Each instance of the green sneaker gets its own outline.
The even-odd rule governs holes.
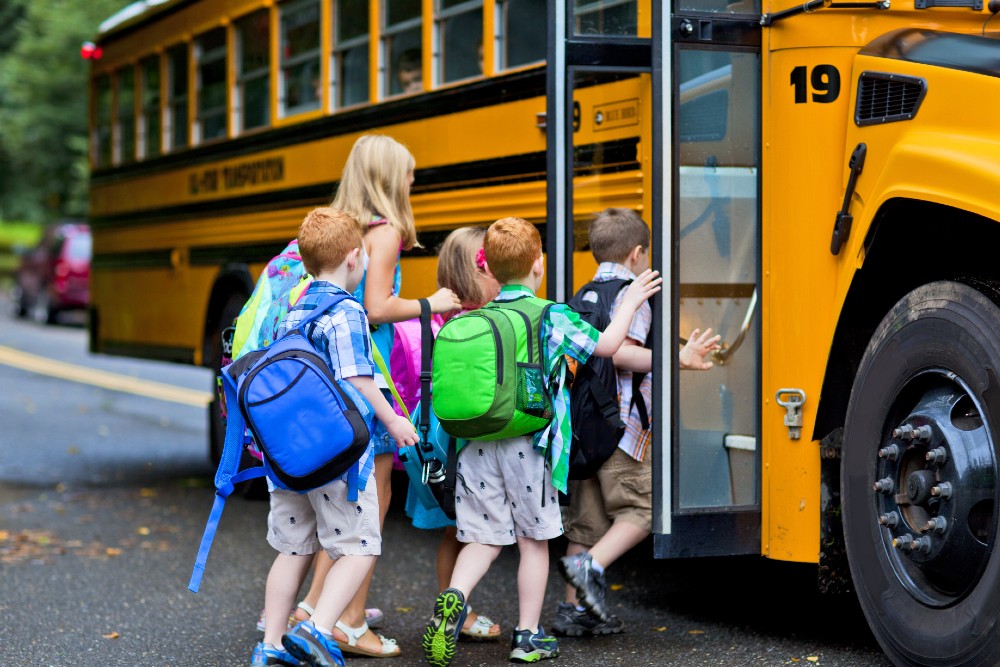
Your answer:
[[[510,661],[528,663],[558,657],[558,643],[556,638],[546,633],[543,627],[539,625],[538,632],[533,633],[529,630],[514,630],[512,636],[511,651],[509,657]]]
[[[434,667],[448,667],[454,658],[456,650],[456,643],[458,635],[464,623],[468,610],[463,593],[457,589],[449,588],[439,594],[436,599],[431,623],[424,632],[422,639],[422,646],[426,661]]]

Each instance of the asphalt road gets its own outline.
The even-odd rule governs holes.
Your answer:
[[[0,358],[0,667],[180,667],[245,665],[259,634],[253,627],[262,604],[264,578],[274,554],[265,541],[267,503],[234,497],[227,506],[199,595],[185,589],[212,495],[205,409],[62,379],[6,364]],[[627,621],[627,633],[615,637],[560,640],[561,665],[763,665],[890,666],[874,640],[853,597],[824,597],[815,590],[816,567],[771,562],[758,558],[657,561],[647,542],[608,570],[612,611]],[[369,603],[386,611],[384,633],[397,639],[404,654],[388,662],[397,667],[420,665],[419,639],[435,594],[433,561],[439,534],[412,528],[401,511],[406,479],[398,477]],[[86,333],[77,323],[46,327],[10,319],[0,314],[0,352],[15,350],[72,364],[189,389],[192,397],[207,390],[211,375],[203,369],[93,356],[86,353]],[[501,624],[507,637],[516,616],[516,550],[506,549],[477,590],[472,604]],[[490,643],[461,643],[454,665],[504,665],[508,648],[506,639]],[[543,623],[550,622],[563,585],[553,566],[549,579]],[[551,545],[552,560],[561,555],[566,543],[556,539]],[[377,659],[349,658],[349,664],[377,663]]]

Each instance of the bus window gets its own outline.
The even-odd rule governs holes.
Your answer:
[[[168,50],[168,75],[166,115],[166,134],[169,144],[169,149],[173,151],[186,147],[188,142],[188,44],[180,44]]]
[[[135,77],[134,68],[130,65],[123,68],[118,75],[117,121],[118,137],[118,145],[119,149],[118,156],[120,164],[134,161],[136,144],[135,143]]]
[[[482,75],[482,39],[483,13],[481,0],[439,0],[439,7],[437,17],[438,61],[436,69],[439,80],[443,82],[450,82]]]
[[[102,75],[95,80],[95,98],[96,102],[94,134],[93,139],[93,151],[95,167],[105,167],[110,166],[112,149],[111,134],[111,84],[109,75]]]
[[[206,33],[196,39],[196,55],[198,79],[198,91],[196,125],[196,141],[202,142],[225,137],[227,132],[226,115],[226,77],[227,63],[226,32],[224,28],[217,28]]]
[[[369,102],[369,17],[367,0],[342,0],[335,3],[335,35],[333,57],[333,67],[336,89],[335,104],[340,107]]]
[[[638,13],[636,0],[574,0],[575,33],[581,35],[638,35]]]
[[[761,3],[757,0],[681,0],[677,3],[678,7],[675,11],[685,10],[686,11],[709,12],[733,14],[750,14],[759,15],[761,11]]]
[[[269,125],[270,97],[270,48],[269,29],[270,25],[269,12],[265,9],[253,13],[241,19],[236,23],[237,55],[237,77],[234,101],[235,126],[243,130]]]
[[[298,0],[293,2],[283,3],[280,8],[281,103],[284,117],[320,108],[320,0]]]
[[[535,0],[503,0],[499,4],[498,52],[499,56],[498,69],[508,69],[544,60],[547,46],[546,39],[546,31],[537,29],[539,25],[547,25],[547,12],[546,5]]]
[[[389,69],[383,89],[388,96],[423,91],[421,63],[421,0],[385,0],[384,9],[384,27],[382,33],[382,49],[383,61]]]
[[[758,492],[754,466],[747,463],[757,444],[758,360],[751,351],[757,349],[757,328],[746,324],[755,306],[758,265],[758,121],[759,57],[756,53],[688,47],[678,50],[676,61],[679,83],[678,151],[679,205],[678,209],[679,329],[682,335],[707,322],[728,341],[743,340],[740,351],[708,373],[681,373],[679,378],[678,503],[683,508],[754,504]]]
[[[160,56],[152,56],[141,61],[140,66],[142,79],[141,98],[142,112],[140,132],[140,150],[142,158],[150,158],[158,156],[161,151],[161,141],[160,78]]]

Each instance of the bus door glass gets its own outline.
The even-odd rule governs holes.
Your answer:
[[[670,201],[663,204],[671,227],[660,234],[673,239],[673,246],[660,248],[662,256],[673,252],[672,279],[673,334],[664,330],[658,387],[672,377],[670,404],[657,403],[657,410],[673,410],[671,434],[661,429],[654,439],[654,452],[671,451],[673,466],[662,471],[655,507],[660,511],[656,551],[660,557],[760,553],[759,477],[759,273],[760,33],[753,2],[727,3],[723,0],[678,0],[671,17],[664,17],[665,52],[670,111],[657,120],[673,119],[660,136],[670,143]],[[665,352],[678,349],[693,330],[710,328],[721,335],[722,350],[714,356],[714,368],[707,371],[679,371],[676,354]]]

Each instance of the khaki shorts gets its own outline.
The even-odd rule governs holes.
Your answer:
[[[564,523],[567,538],[572,542],[590,547],[597,543],[616,521],[623,520],[634,524],[647,531],[652,528],[652,470],[648,451],[644,461],[638,462],[617,448],[611,458],[605,462],[594,477],[586,480],[570,480],[568,487],[571,503],[564,511]]]
[[[463,481],[457,482],[456,497],[457,537],[459,541],[491,545],[508,545],[516,543],[518,536],[538,540],[547,540],[561,535],[563,531],[557,492],[551,484],[551,471],[542,454],[535,450],[530,437],[520,436],[515,438],[489,442],[470,442],[460,451],[457,472]]]
[[[344,480],[338,480],[303,494],[276,488],[271,492],[267,540],[274,549],[285,555],[308,555],[324,549],[334,561],[344,555],[380,555],[381,543],[378,498],[374,479],[370,479],[365,491],[359,491],[357,502],[347,501],[348,486]]]

